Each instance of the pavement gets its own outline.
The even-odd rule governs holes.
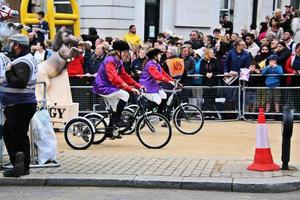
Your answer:
[[[194,149],[202,149],[201,145],[208,142],[207,138],[214,139],[217,144],[216,137],[221,141],[225,141],[231,137],[224,133],[211,133],[216,135],[215,138],[210,135],[202,135],[188,137],[176,134],[172,139],[180,142],[171,143],[169,147],[164,150],[149,151],[136,142],[135,136],[128,136],[128,139],[123,142],[116,143],[112,141],[106,141],[106,143],[96,145],[85,151],[76,151],[68,148],[63,140],[61,140],[62,135],[58,135],[59,145],[58,144],[59,152],[57,157],[60,167],[32,168],[30,175],[19,178],[6,178],[0,175],[0,186],[6,186],[10,185],[17,186],[75,186],[122,187],[164,188],[206,190],[261,193],[294,191],[300,189],[300,172],[298,171],[300,162],[296,159],[291,163],[290,170],[284,170],[269,172],[248,171],[247,168],[253,161],[253,148],[246,152],[238,145],[246,146],[243,142],[243,137],[254,139],[252,134],[240,134],[240,138],[235,138],[242,143],[237,145],[241,151],[236,153],[236,149],[230,150],[228,153],[226,149],[234,148],[233,142],[226,148],[227,144],[220,145],[220,151],[210,143],[215,149],[211,151],[205,149],[202,154]],[[280,158],[278,154],[278,144],[279,137],[272,133],[269,139],[275,143],[273,158],[279,164]],[[231,126],[246,126],[250,133],[255,125],[247,123],[235,122]],[[180,151],[184,146],[190,146],[190,152]],[[213,132],[214,124],[209,124],[205,126]],[[280,125],[270,125],[272,130],[277,130]],[[295,155],[295,148],[292,148],[292,155]],[[299,129],[299,123],[294,127]],[[8,160],[6,155],[3,160]],[[134,150],[128,152],[131,147]],[[298,144],[298,140],[293,142]],[[204,155],[206,150],[207,157]],[[229,122],[226,126],[230,126]],[[117,148],[117,152],[113,150]],[[210,156],[210,152],[214,152]],[[194,143],[198,145],[193,146]]]

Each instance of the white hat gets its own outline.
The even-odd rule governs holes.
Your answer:
[[[85,41],[85,44],[88,44],[91,48],[92,46],[92,42],[90,41]]]

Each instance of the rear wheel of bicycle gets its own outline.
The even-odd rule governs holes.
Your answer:
[[[90,113],[86,115],[83,117],[91,121],[92,124],[94,125],[96,132],[95,132],[93,144],[99,144],[105,141],[106,137],[105,133],[105,129],[107,126],[107,125],[104,119],[104,116],[101,115],[97,113]]]
[[[195,134],[200,131],[203,126],[204,122],[204,117],[202,111],[197,107],[193,105],[189,104],[185,104],[180,106],[174,111],[173,120],[175,126],[177,130],[184,134],[191,135]]]
[[[90,121],[84,118],[80,117],[71,120],[67,123],[64,132],[64,136],[67,143],[70,147],[76,150],[83,150],[88,148],[92,143],[94,139],[94,128]]]
[[[141,117],[137,122],[136,126],[136,130],[137,136],[139,140],[145,147],[153,149],[159,149],[165,146],[169,143],[170,140],[172,135],[172,131],[171,126],[168,120],[162,115],[158,113],[151,113]]]

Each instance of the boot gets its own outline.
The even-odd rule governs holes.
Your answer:
[[[129,124],[121,119],[123,110],[124,110],[125,105],[126,107],[126,102],[122,100],[121,99],[118,103],[117,108],[115,115],[115,123],[114,125],[118,127],[125,127],[129,126]]]

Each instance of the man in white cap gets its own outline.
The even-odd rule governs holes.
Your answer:
[[[37,64],[30,51],[28,37],[21,34],[16,34],[8,39],[10,44],[11,55],[15,57],[14,61],[6,66],[6,70],[4,79],[0,86],[0,102],[4,108],[5,122],[2,129],[3,137],[13,168],[12,169],[8,169],[3,172],[3,176],[8,177],[18,177],[29,174],[30,154],[30,147],[29,138],[27,134],[29,123],[35,112],[37,103],[35,93],[36,76],[38,71]]]

